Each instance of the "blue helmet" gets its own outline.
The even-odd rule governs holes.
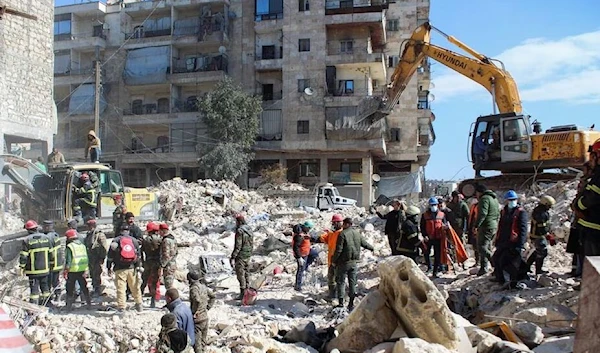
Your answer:
[[[518,197],[517,193],[513,190],[509,190],[509,191],[505,193],[504,198],[504,199],[509,200],[514,200],[518,199]]]
[[[438,205],[439,203],[437,198],[435,197],[431,197],[428,202],[430,206],[431,205]]]

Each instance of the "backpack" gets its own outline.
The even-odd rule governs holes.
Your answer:
[[[119,242],[120,250],[120,259],[122,263],[127,264],[131,264],[137,260],[137,256],[135,246],[131,237],[122,237]]]
[[[151,252],[159,250],[160,247],[162,242],[162,237],[158,234],[151,234],[146,237],[144,246],[146,251],[151,251]]]

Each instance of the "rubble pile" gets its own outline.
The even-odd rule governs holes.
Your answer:
[[[361,208],[341,210],[344,217],[352,217],[375,250],[362,252],[357,290],[359,302],[351,314],[324,301],[327,290],[326,245],[314,245],[320,251],[318,260],[306,274],[302,292],[293,291],[296,263],[292,257],[290,231],[293,224],[310,220],[314,222],[316,233],[329,228],[332,212],[323,212],[307,207],[289,207],[284,200],[266,197],[259,193],[242,190],[233,183],[202,180],[192,183],[174,179],[161,183],[156,189],[161,199],[161,216],[168,221],[180,246],[177,258],[178,271],[175,285],[184,300],[189,296],[185,276],[188,270],[207,269],[203,261],[212,256],[211,269],[217,276],[210,281],[218,299],[210,313],[207,352],[316,352],[328,341],[326,352],[387,352],[482,353],[506,351],[529,352],[532,347],[567,345],[569,336],[554,338],[555,332],[569,332],[576,318],[578,291],[573,289],[579,282],[565,275],[570,271],[571,255],[565,253],[564,239],[549,249],[550,254],[546,261],[549,273],[527,283],[527,289],[518,291],[502,290],[485,276],[474,276],[473,259],[469,259],[464,267],[443,274],[432,282],[413,261],[402,257],[384,258],[390,254],[387,238],[383,233],[385,221]],[[149,298],[144,298],[144,312],[129,311],[118,316],[109,305],[114,304],[115,290],[113,280],[104,274],[103,279],[106,288],[104,297],[95,299],[92,310],[79,307],[68,314],[55,307],[48,313],[27,314],[16,305],[6,306],[24,330],[26,337],[35,344],[49,343],[53,352],[147,352],[154,343],[160,328],[160,318],[167,309],[148,309]],[[241,306],[234,298],[238,292],[237,281],[228,260],[234,244],[234,213],[243,212],[254,233],[255,255],[251,259],[252,282],[258,289],[258,300],[254,306]],[[557,204],[552,211],[553,222],[568,230],[569,206],[576,184],[555,184],[524,200],[528,212],[535,206],[538,197],[546,193],[556,198]],[[28,292],[26,278],[17,279],[15,261],[0,272],[0,298],[6,295],[26,301]],[[522,342],[517,344],[473,325],[492,321],[506,321]],[[303,190],[292,184],[282,190]],[[378,207],[385,214],[385,207]]]
[[[23,229],[23,222],[20,217],[10,212],[6,212],[0,211],[0,237],[14,232]]]

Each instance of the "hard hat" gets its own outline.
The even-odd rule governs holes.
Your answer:
[[[97,223],[96,219],[90,219],[85,223],[88,225],[94,225],[94,227]]]
[[[596,153],[600,152],[600,139],[597,139],[593,144],[589,146],[588,152],[591,153]]]
[[[407,208],[406,213],[408,216],[412,216],[419,215],[421,211],[420,210],[419,208],[413,205],[412,205]]]
[[[234,216],[235,219],[238,220],[244,220],[245,218],[243,213],[236,213]]]
[[[504,198],[504,199],[509,200],[514,200],[518,199],[518,197],[517,193],[513,190],[509,190],[509,191],[505,193]]]
[[[122,199],[122,195],[121,194],[117,194],[113,196],[113,200],[120,200]]]
[[[553,197],[548,195],[541,196],[540,203],[549,207],[550,207],[554,206],[556,202],[554,198]]]
[[[81,174],[80,179],[88,181],[86,180],[89,180],[89,176],[88,174],[84,172],[84,173]]]
[[[310,220],[308,220],[303,223],[303,227],[309,228],[310,229],[314,227],[314,223]]]
[[[435,197],[431,197],[428,202],[430,206],[431,205],[438,205],[439,203],[438,199]]]
[[[72,219],[68,221],[67,226],[71,228],[77,228],[77,222],[78,224],[77,220],[73,219]]]
[[[28,220],[25,224],[24,227],[25,229],[30,230],[34,230],[38,228],[38,225],[36,221],[32,220]]]
[[[169,225],[166,223],[160,223],[159,228],[161,230],[167,230],[169,229]]]
[[[159,229],[159,225],[157,223],[153,222],[149,222],[146,226],[146,230],[147,232],[158,231]]]
[[[51,220],[44,220],[43,223],[44,226],[50,226],[54,225],[54,222]]]
[[[73,239],[78,237],[78,234],[76,230],[74,229],[68,229],[65,234],[66,238],[69,239]]]
[[[332,222],[342,222],[343,220],[343,216],[340,214],[334,214],[332,217],[331,223]]]

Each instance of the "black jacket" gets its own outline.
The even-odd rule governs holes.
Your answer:
[[[585,229],[600,232],[600,167],[597,166],[592,177],[579,196],[574,202],[574,208],[582,217],[578,219],[578,225],[582,226]]]
[[[417,216],[409,216],[402,224],[402,232],[398,242],[396,245],[396,250],[402,253],[406,253],[409,255],[414,255],[417,251],[417,247],[420,243],[419,238],[419,223],[416,219]]]
[[[547,206],[540,204],[534,208],[531,218],[531,233],[534,238],[537,238],[545,236],[550,232],[550,215]]]
[[[506,205],[501,213],[496,241],[496,248],[505,248],[522,249],[527,239],[527,225],[528,221],[527,212],[519,206],[509,210]],[[516,225],[517,237],[514,242],[510,240],[513,224],[514,214],[518,209],[519,211],[516,220]]]
[[[140,246],[138,241],[134,238],[129,236],[122,235],[113,239],[107,255],[107,261],[106,265],[109,270],[113,269],[113,270],[130,269],[137,267],[141,261]],[[120,253],[121,249],[119,244],[121,239],[127,237],[132,238],[133,243],[137,257],[137,260],[131,263],[124,263],[120,261],[121,257]],[[118,245],[113,249],[114,245],[112,244],[115,243]],[[112,267],[114,263],[114,268]]]
[[[387,235],[396,235],[400,233],[401,226],[405,219],[406,219],[405,212],[401,210],[393,210],[385,215],[380,214],[382,213],[377,212],[378,217],[382,219],[386,219],[386,221],[384,233]]]

